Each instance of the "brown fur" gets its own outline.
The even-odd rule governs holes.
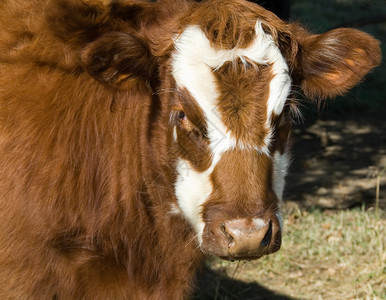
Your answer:
[[[307,96],[311,98],[323,98],[330,97],[342,94],[359,82],[364,75],[371,69],[378,65],[381,59],[381,54],[378,41],[370,38],[367,34],[358,30],[343,28],[336,29],[324,34],[304,37],[299,37],[300,50],[297,65],[301,73],[301,86]],[[325,50],[320,51],[321,48]]]
[[[246,66],[239,60],[235,63],[227,62],[220,69],[214,72],[218,79],[219,91],[221,95],[218,104],[224,124],[229,128],[236,139],[237,140],[247,145],[253,145],[261,147],[265,146],[264,139],[268,133],[265,125],[267,118],[267,102],[269,95],[269,87],[266,82],[270,82],[273,76],[270,66],[255,66],[251,61],[250,66]]]
[[[209,142],[207,137],[206,122],[203,113],[187,90],[183,89],[177,96],[180,107],[176,114],[172,114],[172,118],[171,122],[176,124],[177,141],[176,142],[176,156],[188,161],[189,161],[194,169],[200,172],[207,170],[210,166],[212,162],[211,152],[209,148]],[[185,118],[181,119],[178,114],[184,111]]]
[[[170,54],[173,49],[173,37],[189,24],[199,24],[215,47],[247,47],[253,39],[252,29],[257,18],[263,21],[265,30],[272,35],[286,58],[294,75],[295,84],[301,85],[306,94],[317,97],[332,96],[343,92],[358,82],[380,59],[378,42],[364,33],[353,30],[344,29],[318,36],[310,35],[297,25],[286,24],[259,6],[239,0],[214,0],[198,4],[170,0],[153,3],[127,1],[69,0],[8,0],[0,3],[0,259],[0,299],[181,299],[188,296],[196,271],[204,258],[195,241],[195,233],[182,214],[170,214],[171,205],[177,203],[174,191],[176,158],[181,156],[191,162],[198,171],[208,168],[211,159],[206,138],[206,125],[203,115],[187,91],[177,91],[170,74]],[[203,212],[205,218],[217,213],[231,217],[273,214],[278,206],[271,187],[272,161],[268,156],[242,155],[235,150],[225,154],[212,176],[215,190]],[[243,141],[261,143],[261,125],[266,117],[263,112],[270,78],[269,66],[259,66],[243,72],[238,64],[235,70],[226,64],[216,72],[222,97],[219,107],[225,116],[224,122],[231,127],[236,137]],[[271,146],[271,151],[284,151],[289,132],[288,114],[276,117],[275,134],[282,143]],[[178,125],[178,143],[173,142],[172,124]],[[224,96],[232,89],[243,100],[238,104],[233,96]],[[242,81],[236,86],[226,83],[228,79]],[[178,119],[178,111],[185,111],[186,119]],[[261,79],[261,83],[254,85],[247,78]],[[237,180],[229,181],[229,168]],[[243,114],[243,108],[252,111],[251,115]],[[275,241],[272,247],[280,247],[280,241]],[[332,38],[338,43],[337,47],[330,44]]]

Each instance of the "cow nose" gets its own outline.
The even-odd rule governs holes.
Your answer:
[[[276,247],[269,247],[272,243],[274,244],[277,239],[274,235],[271,220],[265,221],[261,219],[235,219],[226,221],[220,224],[220,229],[224,237],[228,247],[228,254],[229,258],[242,259],[249,259],[258,258],[264,255],[277,251],[279,249],[273,249]]]

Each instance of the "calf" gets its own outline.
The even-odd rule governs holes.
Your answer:
[[[171,0],[154,3],[128,1],[76,0],[13,0],[0,2],[0,295],[0,299],[181,299],[188,295],[197,269],[207,254],[227,259],[255,259],[278,250],[281,244],[282,221],[280,207],[288,161],[288,143],[292,116],[297,110],[293,92],[299,87],[308,97],[320,99],[341,94],[354,85],[380,61],[379,43],[369,35],[353,29],[339,29],[313,36],[297,24],[287,24],[258,5],[241,0],[214,0],[198,3]]]

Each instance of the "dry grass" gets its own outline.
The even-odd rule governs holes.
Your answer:
[[[205,290],[207,294],[197,294],[196,299],[286,299],[290,298],[303,299],[386,299],[386,256],[385,211],[377,216],[374,212],[361,209],[340,211],[304,211],[296,210],[286,216],[285,227],[282,249],[277,253],[253,262],[228,262],[216,259],[209,263],[210,267],[219,274],[225,274],[232,279],[215,275],[201,283],[200,289]],[[274,292],[264,296],[256,286],[260,286],[261,290],[268,289]],[[246,283],[238,291],[233,284]],[[250,287],[250,292],[245,292]]]

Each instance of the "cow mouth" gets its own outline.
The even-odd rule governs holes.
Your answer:
[[[225,260],[232,261],[238,260],[241,261],[241,260],[248,261],[256,260],[266,255],[270,254],[269,249],[269,245],[252,252],[242,253],[232,253],[228,251],[228,255],[224,256],[219,256],[220,258]]]
[[[219,258],[232,262],[237,261],[251,261],[259,259],[266,254],[258,254],[256,255],[250,255],[246,256],[240,255],[242,256],[235,255],[223,256],[219,256]]]

